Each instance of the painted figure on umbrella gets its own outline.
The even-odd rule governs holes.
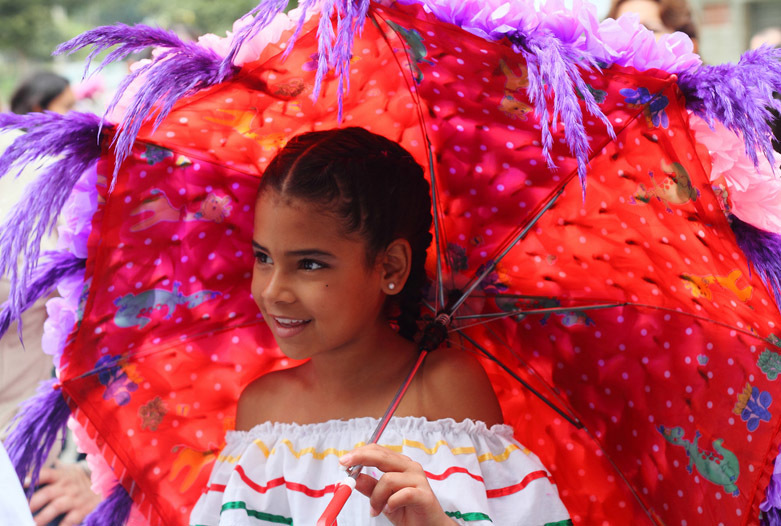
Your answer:
[[[307,362],[292,368],[264,375],[244,389],[239,401],[236,430],[227,433],[225,448],[216,463],[207,488],[191,514],[190,524],[252,524],[253,517],[276,522],[314,524],[331,498],[342,467],[365,465],[370,473],[357,476],[357,489],[369,498],[350,498],[338,520],[340,524],[363,524],[382,513],[393,525],[448,525],[453,519],[478,524],[565,524],[569,519],[549,474],[530,451],[513,440],[511,429],[503,425],[501,410],[480,363],[460,352],[433,353],[415,378],[379,443],[355,448],[364,442],[418,354],[415,339],[424,282],[426,251],[432,239],[429,186],[420,167],[400,145],[358,127],[304,134],[291,140],[264,172],[255,208],[252,294],[284,355]]]

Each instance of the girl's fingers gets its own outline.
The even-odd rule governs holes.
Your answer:
[[[370,496],[370,505],[373,510],[380,511],[384,510],[392,495],[411,487],[417,487],[420,483],[416,476],[403,473],[393,473],[385,473],[379,480]]]
[[[356,449],[340,458],[340,462],[347,467],[358,465],[371,466],[385,473],[378,481],[367,475],[359,475],[355,489],[369,497],[372,516],[384,512],[395,525],[404,518],[404,524],[435,524],[432,521],[441,519],[444,515],[436,497],[432,491],[425,472],[420,464],[405,456],[377,445],[368,445]]]
[[[360,474],[356,482],[356,487],[355,489],[364,495],[370,497],[375,487],[378,482],[375,478],[369,475],[364,474]]]
[[[419,510],[421,514],[425,514],[429,510],[440,509],[439,503],[434,495],[431,491],[425,491],[416,487],[406,487],[392,493],[389,497],[383,509],[387,514],[391,514],[401,509]]]
[[[413,469],[420,466],[409,458],[379,445],[375,444],[370,444],[356,449],[340,458],[340,463],[347,467],[359,464],[374,467],[384,472],[398,472]]]

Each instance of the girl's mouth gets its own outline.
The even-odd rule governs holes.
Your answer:
[[[277,337],[286,338],[294,336],[302,332],[311,321],[311,319],[301,319],[273,316],[272,317],[276,330]]]

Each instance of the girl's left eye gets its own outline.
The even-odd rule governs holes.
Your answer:
[[[304,259],[299,262],[299,267],[300,269],[309,271],[322,269],[327,267],[327,265],[318,261],[311,259]]]
[[[257,251],[255,253],[255,258],[257,263],[262,264],[270,264],[273,262],[272,261],[269,255],[263,252]]]

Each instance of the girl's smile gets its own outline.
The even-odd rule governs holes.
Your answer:
[[[271,315],[271,319],[276,327],[275,335],[279,338],[286,338],[294,336],[298,334],[304,330],[307,324],[311,322],[311,319],[305,320],[299,320]]]

